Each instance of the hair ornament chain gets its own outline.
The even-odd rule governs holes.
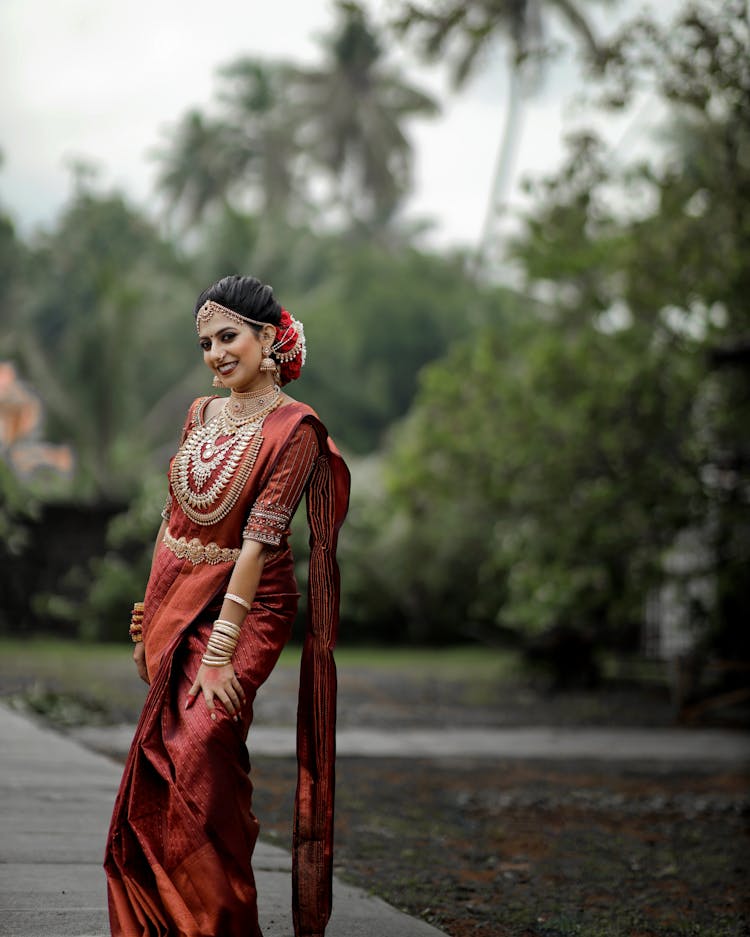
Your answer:
[[[278,363],[285,363],[291,361],[299,355],[301,356],[300,366],[304,365],[306,360],[306,343],[303,323],[282,308],[282,318],[277,330],[277,339],[271,349]],[[289,341],[293,342],[292,349],[282,350]]]

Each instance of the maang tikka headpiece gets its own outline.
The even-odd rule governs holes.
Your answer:
[[[230,309],[212,300],[207,300],[199,310],[196,316],[196,331],[200,333],[200,328],[208,322],[215,314],[220,314],[230,319],[238,324],[256,324],[261,326],[272,324],[267,322],[262,322],[244,317]]]

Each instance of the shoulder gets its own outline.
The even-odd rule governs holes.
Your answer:
[[[182,430],[181,442],[184,442],[189,433],[196,427],[201,420],[208,404],[215,400],[220,399],[215,396],[202,396],[195,399],[189,406]]]
[[[323,441],[328,436],[327,429],[314,409],[308,405],[288,397],[283,406],[279,407],[273,415],[275,419],[275,425],[281,430],[293,434],[300,432],[306,433],[315,432]]]
[[[201,396],[195,399],[191,404],[188,410],[187,419],[191,421],[195,422],[201,419],[208,409],[211,409],[212,405],[216,406],[220,406],[223,399],[220,395],[211,395],[207,396]]]
[[[293,416],[300,420],[306,417],[316,420],[320,423],[320,418],[313,408],[306,404],[289,397],[285,394],[285,401],[283,406],[279,408],[280,412],[287,411],[289,416]]]
[[[280,445],[285,446],[293,440],[300,442],[304,440],[315,440],[318,449],[324,450],[328,436],[328,431],[313,408],[308,405],[287,397],[285,403],[276,410],[267,418],[264,429],[270,437],[275,438]]]

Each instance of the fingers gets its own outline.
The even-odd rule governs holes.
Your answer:
[[[238,676],[236,673],[222,679],[218,684],[214,683],[215,677],[206,675],[201,676],[201,668],[187,695],[185,709],[191,708],[198,696],[202,692],[210,717],[214,721],[218,720],[214,701],[219,701],[233,721],[238,722],[246,697]]]
[[[196,698],[200,687],[198,680],[196,679],[188,692],[187,696],[187,700],[185,705],[185,709],[189,709],[194,703]]]
[[[244,690],[239,679],[239,677],[235,672],[232,682],[232,686],[236,692],[242,704],[246,701],[246,698]]]
[[[203,694],[210,716],[213,721],[216,721],[217,717],[213,700],[214,692],[203,686]]]
[[[241,710],[240,696],[231,684],[224,691],[220,691],[216,694],[230,715],[237,721],[237,715]]]
[[[216,688],[214,692],[214,697],[221,702],[228,714],[232,717],[235,722],[238,721],[238,715],[241,711],[241,687],[237,688],[236,683],[236,678],[232,678],[227,680]]]
[[[137,672],[141,680],[148,684],[150,684],[143,647],[143,643],[137,643],[134,648],[133,655],[133,660],[135,664]]]

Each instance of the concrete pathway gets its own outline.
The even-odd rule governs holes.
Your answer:
[[[340,729],[337,733],[337,751],[340,757],[453,757],[472,758],[566,760],[589,759],[596,761],[674,763],[722,765],[750,765],[750,734],[730,730],[671,728],[568,728],[529,727],[513,729],[463,728],[380,730],[370,728],[356,729]],[[135,727],[128,726],[84,727],[74,730],[74,736],[86,745],[98,751],[120,758],[127,753]],[[295,729],[266,727],[255,724],[251,729],[249,739],[250,755],[291,756],[295,755]]]
[[[116,763],[0,704],[0,937],[103,937],[108,934],[105,881],[101,865],[109,819],[121,771]],[[403,914],[380,900],[336,880],[334,884],[334,911],[326,937],[441,937],[441,931]],[[292,937],[290,857],[284,850],[260,843],[254,857],[261,923],[266,937]]]

